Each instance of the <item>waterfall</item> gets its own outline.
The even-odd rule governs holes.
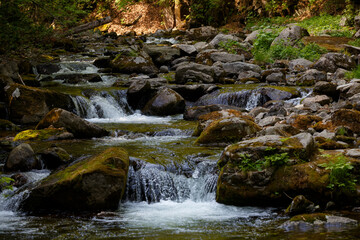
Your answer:
[[[127,187],[125,195],[125,201],[136,202],[146,201],[146,202],[151,203],[158,202],[162,200],[168,200],[176,202],[182,202],[189,200],[196,202],[209,201],[213,201],[215,198],[215,193],[217,180],[216,167],[216,162],[212,161],[203,161],[196,165],[195,169],[189,177],[176,171],[166,171],[165,167],[151,164],[145,164],[138,167],[139,163],[129,169]]]

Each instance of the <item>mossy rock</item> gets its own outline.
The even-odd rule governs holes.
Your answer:
[[[292,125],[293,126],[296,128],[303,130],[305,130],[309,128],[314,126],[317,123],[323,120],[322,119],[322,118],[318,116],[312,115],[298,115],[294,117],[294,121]]]
[[[326,216],[329,214],[321,213],[313,213],[309,214],[305,214],[297,215],[291,218],[290,221],[303,221],[309,223],[313,223],[318,220],[322,221],[326,221]]]
[[[73,135],[69,133],[63,128],[45,128],[47,129],[33,130],[26,130],[21,132],[17,134],[13,140],[16,141],[41,140],[53,140],[60,139],[69,138],[73,137]]]
[[[316,137],[315,140],[317,141],[319,148],[327,150],[342,149],[348,148],[349,147],[348,144],[342,144],[333,140],[322,137]]]
[[[114,72],[125,73],[130,73],[128,74],[137,73],[141,73],[148,74],[157,73],[158,71],[151,58],[148,54],[143,51],[139,52],[137,52],[133,50],[129,50],[129,51],[119,54],[111,61],[111,66]]]
[[[31,191],[28,198],[24,201],[21,208],[25,211],[34,213],[58,211],[91,211],[116,210],[120,200],[124,193],[127,179],[127,174],[129,166],[129,158],[127,152],[121,148],[114,147],[108,149],[96,156],[75,163],[62,170],[57,171],[41,181],[40,184]]]
[[[4,119],[0,119],[0,130],[13,131],[15,131],[19,129],[19,127],[15,125],[15,124],[10,121]]]
[[[339,109],[341,110],[337,110],[332,116],[331,119],[334,125],[337,126],[345,126],[352,130],[355,133],[360,133],[360,111],[355,110],[351,109]]]
[[[231,143],[242,140],[244,137],[252,135],[261,130],[261,127],[256,124],[256,123],[245,118],[239,117],[232,117],[228,118],[224,118],[211,122],[210,125],[205,128],[195,142],[197,144],[226,144]]]

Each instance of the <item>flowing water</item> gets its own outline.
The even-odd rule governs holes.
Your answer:
[[[131,164],[128,175],[127,189],[117,211],[96,214],[72,215],[65,214],[59,215],[27,216],[17,209],[21,201],[28,193],[25,187],[3,192],[0,198],[0,239],[206,239],[354,239],[358,239],[359,228],[336,230],[324,229],[320,231],[284,231],[278,227],[287,219],[277,209],[267,208],[229,206],[217,203],[215,199],[216,185],[218,173],[217,162],[223,149],[198,146],[193,145],[194,139],[191,135],[196,123],[184,121],[181,115],[165,117],[144,116],[139,112],[134,111],[127,105],[125,91],[109,87],[114,81],[114,76],[100,74],[103,82],[99,83],[55,86],[49,88],[64,92],[78,93],[86,89],[93,90],[90,95],[76,94],[72,96],[75,107],[74,112],[87,120],[98,124],[113,132],[113,136],[99,139],[58,141],[57,145],[64,148],[75,158],[91,156],[110,146],[117,146],[125,148],[131,157]],[[262,104],[267,100],[256,90],[245,90],[221,94],[216,97],[205,98],[201,100],[205,104],[211,103],[211,99],[217,103],[234,105],[249,109]],[[60,64],[61,70],[54,74],[97,73],[98,69],[93,66],[89,60],[77,62],[66,59]],[[51,172],[42,170],[25,173],[31,184],[35,184]],[[31,143],[35,150],[40,150],[50,146],[54,142],[43,142],[39,143]]]

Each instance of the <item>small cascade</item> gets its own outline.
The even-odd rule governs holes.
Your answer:
[[[216,162],[204,161],[197,164],[191,175],[188,177],[178,172],[179,171],[170,168],[167,172],[164,166],[149,164],[141,165],[140,168],[137,164],[129,169],[127,187],[125,195],[125,201],[136,202],[145,201],[149,203],[154,203],[163,200],[178,202],[182,202],[189,200],[196,202],[211,201],[215,200],[215,193],[217,180],[216,167]]]
[[[302,100],[308,97],[313,93],[313,89],[311,88],[307,88],[309,89],[299,89],[301,94],[301,96],[300,97],[291,99],[286,101],[286,103],[290,103],[292,107],[293,106],[296,106],[300,104]]]
[[[121,118],[133,112],[127,103],[125,91],[121,90],[119,91],[114,91],[110,93],[104,91],[98,94],[91,96],[90,99],[80,96],[73,96],[72,99],[74,103],[75,107],[75,113],[81,117],[90,119],[95,118],[99,118],[114,119]]]
[[[69,74],[80,73],[85,74],[96,73],[98,72],[98,68],[89,62],[82,62],[73,61],[69,62],[63,62],[59,63],[60,70],[56,73],[59,74]]]
[[[249,110],[258,106],[262,105],[269,100],[266,96],[262,94],[260,90],[254,89],[256,90],[246,90],[235,92],[223,93],[219,93],[219,91],[214,92],[210,94],[204,96],[197,101],[194,105],[206,105],[219,104],[235,106]]]

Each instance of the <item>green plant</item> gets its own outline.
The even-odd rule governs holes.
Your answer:
[[[254,161],[252,160],[252,156],[247,154],[239,154],[240,162],[238,166],[242,171],[248,171],[261,170],[262,166],[262,164],[258,161]]]
[[[328,51],[325,48],[321,47],[315,43],[309,43],[302,48],[300,49],[298,58],[299,57],[304,58],[308,60],[313,61],[319,59],[321,56],[322,55]]]
[[[345,74],[345,77],[348,79],[360,78],[360,65],[359,65],[352,71],[350,71]]]
[[[227,41],[221,41],[219,44],[220,48],[224,49],[225,50],[230,53],[235,54],[236,54],[239,48],[242,49],[243,49],[243,46],[238,42],[234,40],[229,40]]]
[[[356,183],[357,181],[355,177],[351,174],[351,169],[352,171],[353,167],[346,157],[342,154],[338,154],[334,156],[328,155],[321,155],[324,157],[328,158],[329,160],[327,163],[319,164],[319,166],[323,167],[327,170],[330,170],[329,177],[329,182],[328,186],[332,191],[341,190],[355,191],[356,187]]]
[[[13,189],[12,185],[9,184],[15,180],[13,179],[8,177],[2,176],[4,177],[0,177],[0,190],[11,190]]]
[[[265,162],[265,166],[278,166],[276,167],[282,166],[288,163],[289,159],[288,153],[278,153],[274,154],[267,156],[264,157]]]
[[[352,41],[351,40],[348,44],[353,46],[360,47],[360,39],[359,38]]]

